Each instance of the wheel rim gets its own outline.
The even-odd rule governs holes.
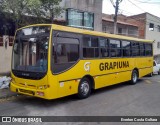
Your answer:
[[[85,81],[81,84],[80,89],[80,90],[83,95],[87,95],[89,91],[89,83],[86,81]]]
[[[133,82],[136,83],[137,79],[137,75],[134,71],[133,76]]]

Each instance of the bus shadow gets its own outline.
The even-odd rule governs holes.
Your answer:
[[[22,98],[20,99],[14,100],[18,103],[24,104],[25,105],[29,105],[41,107],[50,107],[58,105],[70,103],[74,101],[81,101],[76,95],[72,95],[56,99],[48,100],[40,98],[28,96],[22,95]],[[111,91],[122,88],[130,86],[133,86],[128,82],[125,82],[121,83],[105,87],[95,90],[92,90],[91,96],[97,95]],[[139,79],[137,83],[137,84],[141,84],[139,83],[143,82],[143,79]]]
[[[103,93],[111,91],[122,88],[130,86],[133,86],[129,83],[131,82],[123,82],[121,83],[117,83],[119,84],[110,85],[102,88],[96,89],[98,90],[93,90],[92,95],[100,94]],[[139,80],[138,83],[142,81],[140,80]]]

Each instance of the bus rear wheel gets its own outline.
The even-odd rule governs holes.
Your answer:
[[[135,70],[132,71],[131,79],[130,83],[133,85],[135,85],[137,83],[138,79],[138,72]]]
[[[79,84],[78,91],[78,96],[80,99],[84,99],[88,97],[89,97],[89,96],[91,92],[91,83],[89,79],[85,77],[83,78],[82,78]]]
[[[149,75],[151,78],[153,75],[152,71]]]

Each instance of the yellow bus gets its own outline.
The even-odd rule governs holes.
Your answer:
[[[10,87],[11,91],[19,93],[42,98],[47,99],[54,99],[74,94],[77,94],[80,99],[87,98],[91,94],[91,90],[100,88],[127,81],[130,81],[131,84],[136,84],[137,80],[142,77],[148,74],[152,73],[153,67],[153,62],[152,41],[148,40],[134,38],[123,36],[92,31],[74,28],[52,24],[39,24],[35,25],[31,25],[17,30],[15,35],[12,56],[12,66],[11,73],[12,79]]]

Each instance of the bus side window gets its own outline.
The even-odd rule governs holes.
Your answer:
[[[108,39],[104,38],[99,38],[99,44],[101,57],[109,57],[109,46]]]
[[[145,48],[144,43],[140,43],[140,56],[145,56]]]
[[[120,40],[118,40],[110,39],[110,56],[113,57],[121,57],[121,44]]]
[[[131,42],[127,41],[122,41],[122,45],[123,57],[130,57],[131,55]]]
[[[99,53],[98,42],[98,38],[97,37],[89,36],[83,36],[83,57],[88,58],[95,58],[99,57]]]
[[[57,38],[57,44],[56,48],[57,58],[57,63],[63,63],[74,62],[78,60],[79,56],[79,43],[77,39],[71,38],[66,38],[61,37]]]
[[[73,64],[74,65],[79,58],[79,40],[75,38],[61,37],[57,37],[56,45],[55,46],[53,45],[55,52],[55,54],[53,50],[52,59],[53,60],[52,67],[52,72],[55,73],[59,73],[65,71],[65,70],[70,68]]]
[[[139,42],[132,42],[132,56],[140,56],[140,49]]]
[[[148,56],[152,56],[153,55],[152,50],[152,44],[146,43],[145,44],[145,55]]]

